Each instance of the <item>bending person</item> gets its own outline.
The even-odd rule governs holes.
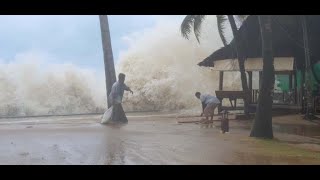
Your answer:
[[[215,108],[219,106],[220,105],[220,101],[217,97],[209,95],[203,95],[199,92],[196,92],[195,95],[200,100],[202,104],[202,109],[203,111],[200,116],[205,115],[206,119],[202,119],[202,121],[208,121],[209,116],[211,116],[211,121],[213,118]]]

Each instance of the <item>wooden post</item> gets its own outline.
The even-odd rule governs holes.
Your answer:
[[[298,96],[297,83],[297,74],[295,69],[294,71],[294,100],[295,104],[298,104],[297,100],[298,102],[297,98]]]
[[[250,96],[249,103],[252,103],[253,99],[252,86],[252,71],[248,71],[247,74],[248,72],[249,84],[249,90],[251,94]]]
[[[261,86],[262,80],[262,71],[259,71],[259,91]]]
[[[247,74],[248,72],[249,80],[249,90],[252,91],[252,71],[248,71]]]
[[[292,87],[292,75],[293,77],[292,73],[292,71],[289,75],[289,88],[291,91]]]
[[[293,77],[292,73],[294,72],[290,72],[289,77],[289,91],[290,93],[294,92],[292,90],[292,75]],[[289,98],[289,103],[291,103],[292,94],[291,94]]]
[[[305,69],[302,69],[301,73],[302,73],[301,85],[300,90],[301,88],[301,103],[300,101],[302,109],[301,110],[304,115],[305,111]]]
[[[224,72],[223,71],[219,71],[219,89],[220,91],[223,90],[223,74]]]

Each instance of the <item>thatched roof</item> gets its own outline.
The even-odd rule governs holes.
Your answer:
[[[304,55],[303,40],[301,24],[300,25],[299,17],[295,15],[277,15],[272,17],[272,31],[273,51],[274,57],[294,57],[298,70],[302,67],[304,63]],[[243,38],[242,48],[243,47],[247,58],[261,58],[262,54],[262,46],[259,25],[258,16],[252,15],[245,20],[239,30],[239,32]],[[320,52],[318,49],[320,46],[320,15],[308,15],[307,18],[308,33],[309,39],[309,46],[311,54],[311,58],[312,64],[320,60]],[[208,57],[198,64],[199,66],[214,67],[214,61],[228,59],[236,59],[236,52],[234,43],[233,39],[228,46],[221,48],[214,52]]]

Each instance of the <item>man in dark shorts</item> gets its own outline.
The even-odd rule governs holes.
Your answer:
[[[205,115],[206,119],[202,119],[202,121],[208,121],[209,116],[211,116],[211,121],[213,118],[214,113],[216,106],[217,108],[220,104],[220,100],[214,96],[209,95],[205,94],[203,96],[200,92],[196,92],[195,95],[201,102],[202,104],[203,113],[202,111],[201,116],[204,115]]]

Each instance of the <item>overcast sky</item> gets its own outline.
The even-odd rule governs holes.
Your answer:
[[[41,54],[47,56],[54,63],[71,63],[83,67],[94,68],[98,70],[103,69],[103,58],[101,38],[99,20],[98,16],[70,15],[64,16],[33,16],[29,15],[21,16],[14,16],[0,15],[0,60],[6,62],[14,61],[17,56],[22,54]],[[111,34],[112,43],[115,61],[117,61],[120,51],[125,51],[128,47],[126,46],[125,37],[135,32],[142,31],[147,28],[151,28],[159,21],[164,21],[168,18],[182,20],[183,16],[167,16],[137,15],[131,16],[127,15],[123,16],[109,16],[109,23]]]

